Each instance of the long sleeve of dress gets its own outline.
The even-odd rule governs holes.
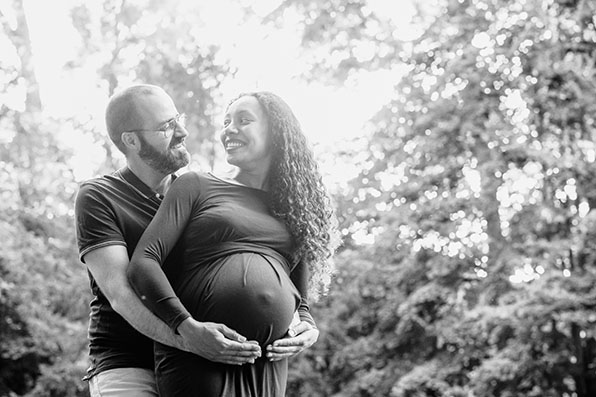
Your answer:
[[[297,309],[300,319],[310,324],[316,328],[316,324],[310,312],[310,308],[307,300],[308,278],[309,274],[307,266],[304,262],[299,262],[296,266],[291,273],[291,278],[294,284],[300,293],[301,299],[298,309]]]
[[[157,213],[139,241],[126,272],[130,283],[145,305],[175,331],[180,324],[190,315],[176,295],[170,283],[162,269],[162,265],[182,234],[191,215],[198,186],[198,180],[193,173],[187,173],[177,178],[168,191]]]

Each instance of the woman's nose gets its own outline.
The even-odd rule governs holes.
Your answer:
[[[225,127],[224,132],[227,134],[237,134],[238,132],[238,131],[234,123],[230,123]]]

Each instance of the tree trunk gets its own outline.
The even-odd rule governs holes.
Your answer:
[[[574,348],[574,354],[577,360],[574,366],[577,370],[573,372],[573,377],[575,381],[577,397],[588,397],[587,391],[586,372],[586,367],[584,359],[584,352],[582,339],[580,335],[580,327],[575,323],[571,323],[571,327],[572,341]]]

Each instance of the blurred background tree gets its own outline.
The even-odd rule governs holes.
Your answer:
[[[332,186],[345,242],[336,259],[338,271],[329,294],[312,307],[322,334],[317,344],[291,362],[288,396],[596,396],[596,183],[592,177],[596,166],[595,124],[596,106],[596,4],[589,0],[430,0],[416,3],[415,35],[405,39],[401,28],[369,0],[284,0],[264,18],[240,0],[238,4],[246,19],[273,33],[295,17],[305,66],[300,79],[340,87],[353,85],[365,73],[379,73],[393,89],[391,98],[362,129],[360,137],[340,143],[331,151],[317,150],[324,165],[348,164],[359,172],[355,178]],[[72,205],[79,180],[76,167],[77,147],[64,136],[87,140],[100,154],[87,160],[95,175],[118,168],[123,160],[89,113],[56,118],[45,112],[23,0],[11,0],[0,7],[0,48],[7,48],[0,60],[1,105],[0,110],[0,237],[4,243],[0,251],[0,395],[57,396],[87,396],[86,385],[80,380],[86,368],[87,276],[76,255]],[[220,159],[215,149],[216,118],[226,100],[220,87],[236,75],[237,65],[222,55],[215,38],[203,36],[200,6],[187,1],[109,0],[94,3],[73,0],[69,18],[79,39],[75,53],[63,69],[74,76],[89,68],[105,97],[134,80],[162,85],[189,118],[194,168],[212,169]]]
[[[54,131],[61,127],[61,121],[44,118],[28,27],[22,0],[14,0],[8,10],[1,8],[0,15],[2,40],[9,44],[11,51],[1,56],[0,81],[3,99],[0,109],[0,182],[2,186],[0,204],[0,238],[2,242],[0,253],[0,395],[23,395],[29,392],[41,394],[55,390],[61,395],[81,395],[85,388],[78,379],[86,364],[84,335],[86,326],[87,308],[86,278],[73,254],[74,240],[72,233],[72,199],[77,187],[67,160],[71,154],[60,146],[54,136]],[[22,99],[18,105],[6,100],[11,95]]]
[[[217,104],[224,100],[218,88],[224,78],[233,78],[233,72],[227,64],[217,60],[218,48],[207,38],[202,38],[195,29],[201,24],[199,8],[186,1],[174,0],[166,3],[156,0],[133,1],[115,0],[105,0],[100,6],[82,1],[71,10],[72,23],[80,35],[81,41],[77,58],[66,65],[73,69],[88,67],[91,59],[98,75],[97,85],[106,89],[108,96],[112,95],[117,88],[131,81],[145,81],[163,87],[173,99],[181,113],[187,113],[187,125],[194,133],[189,136],[187,145],[198,165],[212,169],[215,161],[215,143],[212,138],[215,132],[214,119]],[[115,169],[121,156],[111,142],[104,139],[104,130],[96,131],[96,140],[102,143],[107,155],[107,170]]]
[[[86,330],[90,297],[86,272],[78,260],[73,224],[73,204],[77,189],[73,160],[77,147],[67,148],[57,135],[60,130],[87,137],[103,150],[104,161],[98,163],[96,173],[108,172],[122,166],[122,156],[105,137],[105,132],[92,124],[89,115],[74,115],[69,118],[57,119],[44,113],[27,19],[23,0],[15,0],[0,8],[1,40],[9,52],[1,57],[0,80],[4,100],[0,109],[0,179],[3,185],[0,206],[0,233],[3,243],[0,255],[0,395],[63,396],[88,395],[87,386],[81,380],[87,366]],[[212,167],[215,160],[213,136],[215,130],[213,117],[215,101],[222,102],[216,90],[224,76],[232,77],[231,71],[214,60],[217,48],[201,44],[188,34],[193,24],[190,13],[185,20],[163,20],[161,14],[143,11],[158,8],[150,2],[104,1],[100,9],[91,9],[83,2],[72,7],[72,23],[81,36],[78,57],[64,66],[74,74],[80,68],[95,64],[98,86],[106,87],[106,96],[110,95],[119,87],[120,79],[152,82],[165,88],[175,100],[180,111],[189,114],[189,127],[198,132],[189,139],[188,146],[200,166]],[[168,29],[154,29],[157,22],[163,23]],[[167,7],[177,7],[171,1]]]
[[[596,3],[588,1],[516,1],[450,0],[420,10],[421,36],[409,43],[394,43],[386,20],[370,14],[365,1],[339,2],[326,8],[313,1],[287,1],[284,5],[301,9],[305,17],[304,42],[331,49],[335,63],[317,58],[313,70],[323,68],[339,81],[346,81],[363,66],[393,70],[404,64],[407,71],[395,87],[395,97],[369,122],[366,149],[344,154],[360,161],[362,172],[338,197],[347,245],[337,260],[340,265],[337,286],[318,314],[325,337],[296,366],[317,382],[294,382],[292,395],[377,396],[590,396],[596,394],[595,315],[594,211],[595,109]],[[374,56],[360,60],[354,52],[365,41],[373,41]]]

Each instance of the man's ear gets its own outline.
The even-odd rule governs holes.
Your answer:
[[[140,146],[140,142],[137,135],[133,132],[123,132],[121,135],[121,140],[123,144],[127,149],[127,150],[132,149],[138,148]]]

